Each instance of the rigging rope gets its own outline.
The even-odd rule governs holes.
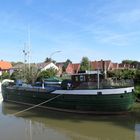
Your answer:
[[[17,115],[24,112],[32,109],[42,105],[55,99],[63,95],[64,94],[60,94],[56,96],[43,102],[28,108],[18,112],[11,114],[12,115]]]

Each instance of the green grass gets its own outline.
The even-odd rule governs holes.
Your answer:
[[[135,93],[136,95],[140,94],[140,82],[139,84],[135,84]]]

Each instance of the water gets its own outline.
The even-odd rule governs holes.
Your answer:
[[[124,115],[105,115],[101,116],[97,115],[84,115],[65,113],[47,110],[46,109],[36,108],[18,115],[13,114],[24,109],[29,107],[25,106],[16,104],[6,103],[2,102],[2,99],[0,95],[0,140],[140,140],[140,103],[135,105],[135,111]]]

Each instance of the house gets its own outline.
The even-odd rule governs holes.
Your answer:
[[[3,71],[1,72],[6,71],[10,71],[12,68],[12,64],[9,62],[1,60],[0,63],[0,71]]]
[[[25,64],[23,63],[18,63],[14,65],[13,68],[14,72],[16,70],[20,70],[24,68],[25,66]],[[27,64],[26,63],[26,65],[27,65]]]
[[[103,71],[104,70],[108,71],[112,69],[113,66],[111,60],[102,60],[98,61],[91,61],[90,64],[90,68],[93,70],[99,70]]]
[[[119,69],[128,69],[133,68],[130,64],[126,64],[120,63],[119,66],[118,70]]]
[[[46,63],[37,63],[37,67],[42,71],[52,68],[56,69],[58,72],[59,68],[52,62],[48,62]]]
[[[58,76],[62,75],[63,71],[63,67],[65,64],[65,62],[59,62],[57,63],[56,64],[57,68],[58,66],[58,71],[57,75],[60,75]]]
[[[113,63],[110,65],[112,65],[110,70],[114,70],[119,69],[119,64],[117,63]]]
[[[69,63],[65,71],[67,74],[71,74],[78,73],[78,72],[80,69],[80,63],[73,63],[75,64]]]
[[[66,66],[65,71],[63,68],[65,64],[65,62],[60,62],[55,64],[58,66],[59,70],[59,74],[61,75],[63,73],[67,74],[71,74],[78,73],[78,72],[80,69],[80,63],[72,63],[74,64],[70,63]]]

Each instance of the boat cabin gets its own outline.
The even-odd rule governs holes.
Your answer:
[[[96,71],[88,71],[90,72],[82,73],[75,74],[71,76],[72,84],[73,88],[85,89],[90,88],[97,88],[97,84],[102,81],[103,77],[103,74],[99,73],[101,72]]]

